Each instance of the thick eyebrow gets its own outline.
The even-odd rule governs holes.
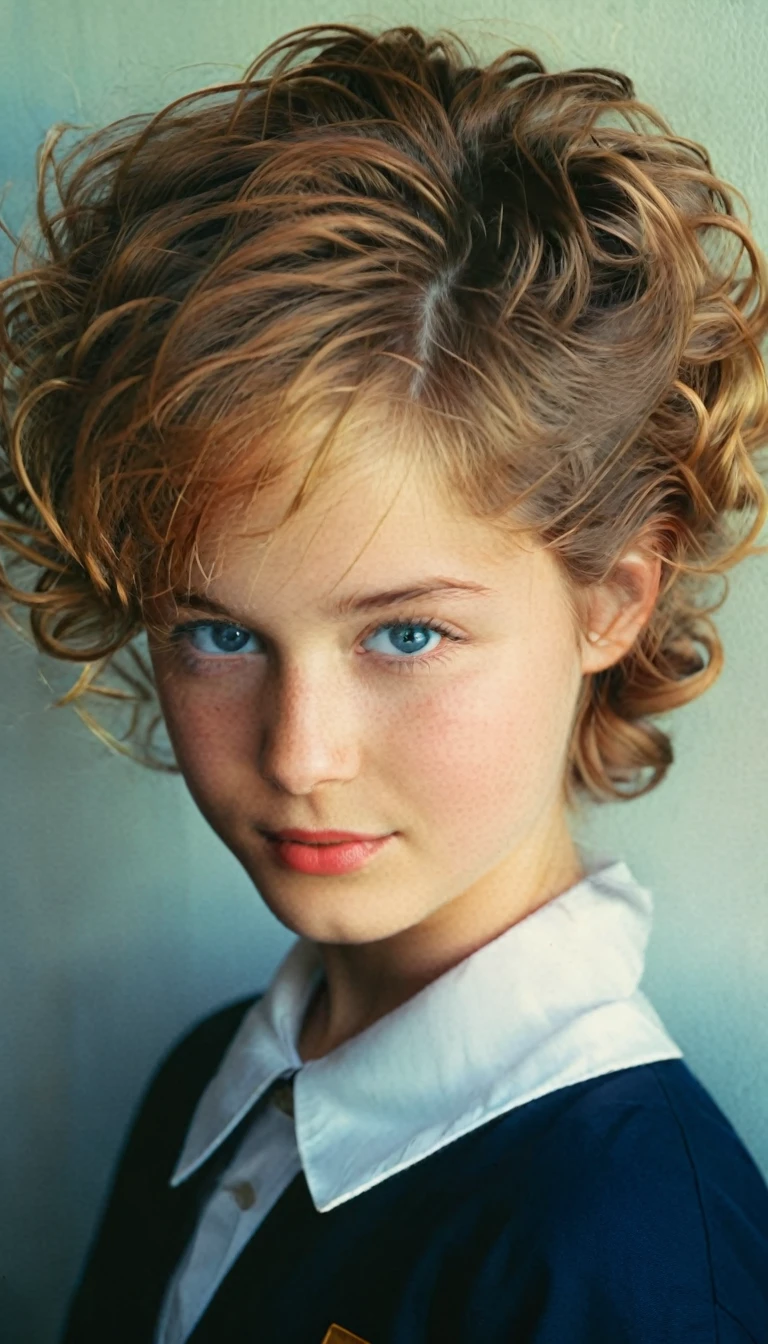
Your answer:
[[[466,596],[470,594],[491,595],[495,590],[474,581],[438,576],[412,582],[406,586],[394,589],[348,596],[337,601],[330,609],[331,618],[340,620],[353,613],[384,608],[426,596]],[[189,590],[180,596],[179,605],[215,613],[245,626],[250,623],[245,613],[236,611],[219,602],[193,590]]]

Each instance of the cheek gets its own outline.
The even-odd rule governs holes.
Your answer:
[[[569,666],[564,666],[562,661],[529,660],[511,655],[509,660],[461,679],[453,678],[421,700],[414,714],[412,705],[401,723],[388,722],[389,774],[398,781],[399,790],[412,800],[415,815],[428,816],[444,833],[491,833],[500,818],[533,816],[560,781],[578,682]]]
[[[248,736],[248,721],[235,700],[208,695],[196,695],[177,687],[159,696],[163,715],[176,759],[191,793],[209,821],[213,821],[217,810],[216,804],[239,792],[235,783],[249,761]],[[241,796],[249,796],[247,788]]]

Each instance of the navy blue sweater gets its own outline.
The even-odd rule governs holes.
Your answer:
[[[375,1344],[768,1344],[768,1187],[731,1125],[683,1061],[672,1059],[618,1071],[556,1091],[497,1117],[408,1168],[322,1215],[314,1208],[303,1173],[296,1177],[255,1232],[189,1338],[193,1344],[320,1344],[332,1322]],[[189,1034],[158,1069],[129,1135],[102,1220],[71,1308],[61,1344],[151,1344],[165,1288],[214,1181],[243,1137],[249,1116],[195,1175],[174,1190],[167,1184],[199,1097],[252,999],[214,1014]]]

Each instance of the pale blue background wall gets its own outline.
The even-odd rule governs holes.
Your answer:
[[[265,911],[242,869],[207,827],[179,780],[148,773],[108,753],[69,710],[45,710],[52,696],[39,674],[63,691],[73,676],[0,631],[0,884],[0,1336],[5,1344],[47,1344],[54,1339],[130,1109],[158,1056],[178,1033],[205,1011],[262,985],[293,938]],[[62,119],[95,124],[130,111],[154,109],[180,92],[233,75],[267,42],[292,27],[319,20],[453,27],[489,54],[515,42],[533,45],[556,67],[597,63],[629,71],[642,97],[659,105],[679,131],[708,144],[717,170],[740,185],[752,199],[759,238],[768,245],[767,104],[768,34],[763,0],[641,0],[503,0],[465,23],[458,3],[394,3],[363,12],[332,0],[281,0],[281,4],[223,0],[0,0],[0,184],[10,184],[3,210],[15,226],[28,207],[34,149],[50,123]],[[768,556],[737,571],[721,620],[728,664],[716,688],[673,720],[678,760],[667,782],[647,800],[603,810],[591,828],[590,842],[624,856],[658,902],[645,986],[697,1072],[729,1114],[768,1173],[768,694]]]

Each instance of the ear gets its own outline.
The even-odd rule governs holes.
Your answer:
[[[630,651],[637,637],[651,617],[658,595],[661,572],[661,557],[636,544],[633,548],[624,552],[606,580],[588,590],[584,600],[584,626],[580,639],[583,674],[592,673],[612,666]],[[589,634],[598,636],[590,640]]]

